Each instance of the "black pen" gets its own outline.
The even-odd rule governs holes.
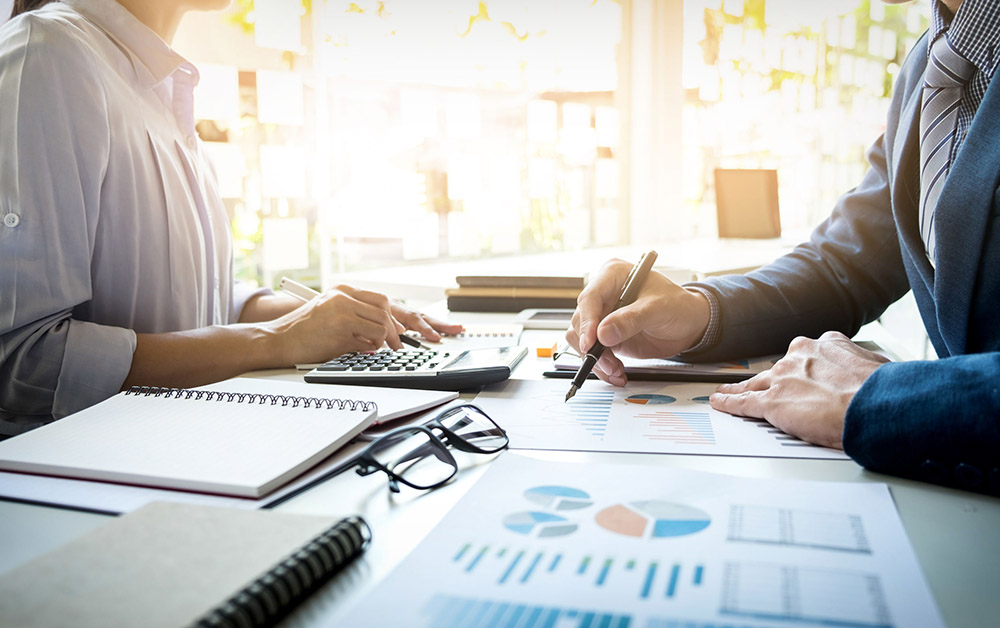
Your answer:
[[[612,312],[630,304],[635,301],[642,286],[657,257],[657,252],[648,250],[640,259],[630,272],[624,284],[623,291]],[[583,384],[606,348],[596,339],[593,345],[587,352],[584,361],[573,380],[569,390],[564,401],[569,401]]]
[[[429,350],[432,348],[422,343],[417,339],[411,336],[404,334],[399,334],[399,338],[401,342],[412,347],[422,349]]]

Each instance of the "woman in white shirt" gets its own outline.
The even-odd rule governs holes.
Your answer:
[[[462,329],[427,318],[379,294],[340,286],[308,304],[234,283],[230,224],[194,129],[192,98],[198,70],[168,46],[186,9],[223,9],[230,0],[16,0],[12,19],[0,28],[0,377],[0,439],[96,403],[131,385],[193,387],[253,370],[322,361],[347,351],[400,346],[397,334],[405,328],[418,330],[431,340]]]

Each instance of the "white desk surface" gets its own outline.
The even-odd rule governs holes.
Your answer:
[[[541,459],[593,463],[622,463],[663,466],[760,478],[794,478],[820,481],[887,482],[911,542],[946,624],[953,627],[996,625],[1000,610],[1000,499],[866,472],[852,461],[840,461],[676,455],[557,452],[521,452]],[[279,507],[286,512],[329,514],[362,513],[373,527],[374,540],[367,554],[299,608],[284,624],[292,626],[336,625],[337,616],[378,582],[407,555],[472,485],[489,464],[489,457],[460,458],[463,467],[455,481],[439,490],[421,493],[407,490],[397,496],[389,492],[384,474],[360,477],[352,473],[341,475]],[[100,515],[0,501],[0,573],[88,532],[108,519]],[[560,332],[529,331],[521,339],[533,351],[515,373],[515,377],[535,378],[545,369],[546,359],[534,358],[534,347],[552,343]],[[255,377],[301,378],[300,374],[284,371],[253,373]],[[453,319],[476,323],[485,319],[482,315],[471,316],[453,315]]]

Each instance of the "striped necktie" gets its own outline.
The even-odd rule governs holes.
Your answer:
[[[957,52],[943,34],[932,45],[925,74],[920,122],[921,188],[919,211],[920,231],[930,260],[933,266],[935,258],[934,212],[949,169],[953,144],[955,139],[958,111],[963,87],[971,78],[977,68]]]

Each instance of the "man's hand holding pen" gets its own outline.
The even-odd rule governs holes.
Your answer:
[[[655,271],[649,273],[632,302],[614,309],[622,298],[626,280],[634,266],[617,258],[606,263],[581,293],[566,338],[570,345],[583,355],[598,341],[609,350],[604,351],[593,370],[600,379],[619,386],[626,384],[625,370],[617,355],[641,358],[660,358],[673,356],[696,345],[702,338],[709,322],[710,310],[706,297],[698,292],[685,289]]]

